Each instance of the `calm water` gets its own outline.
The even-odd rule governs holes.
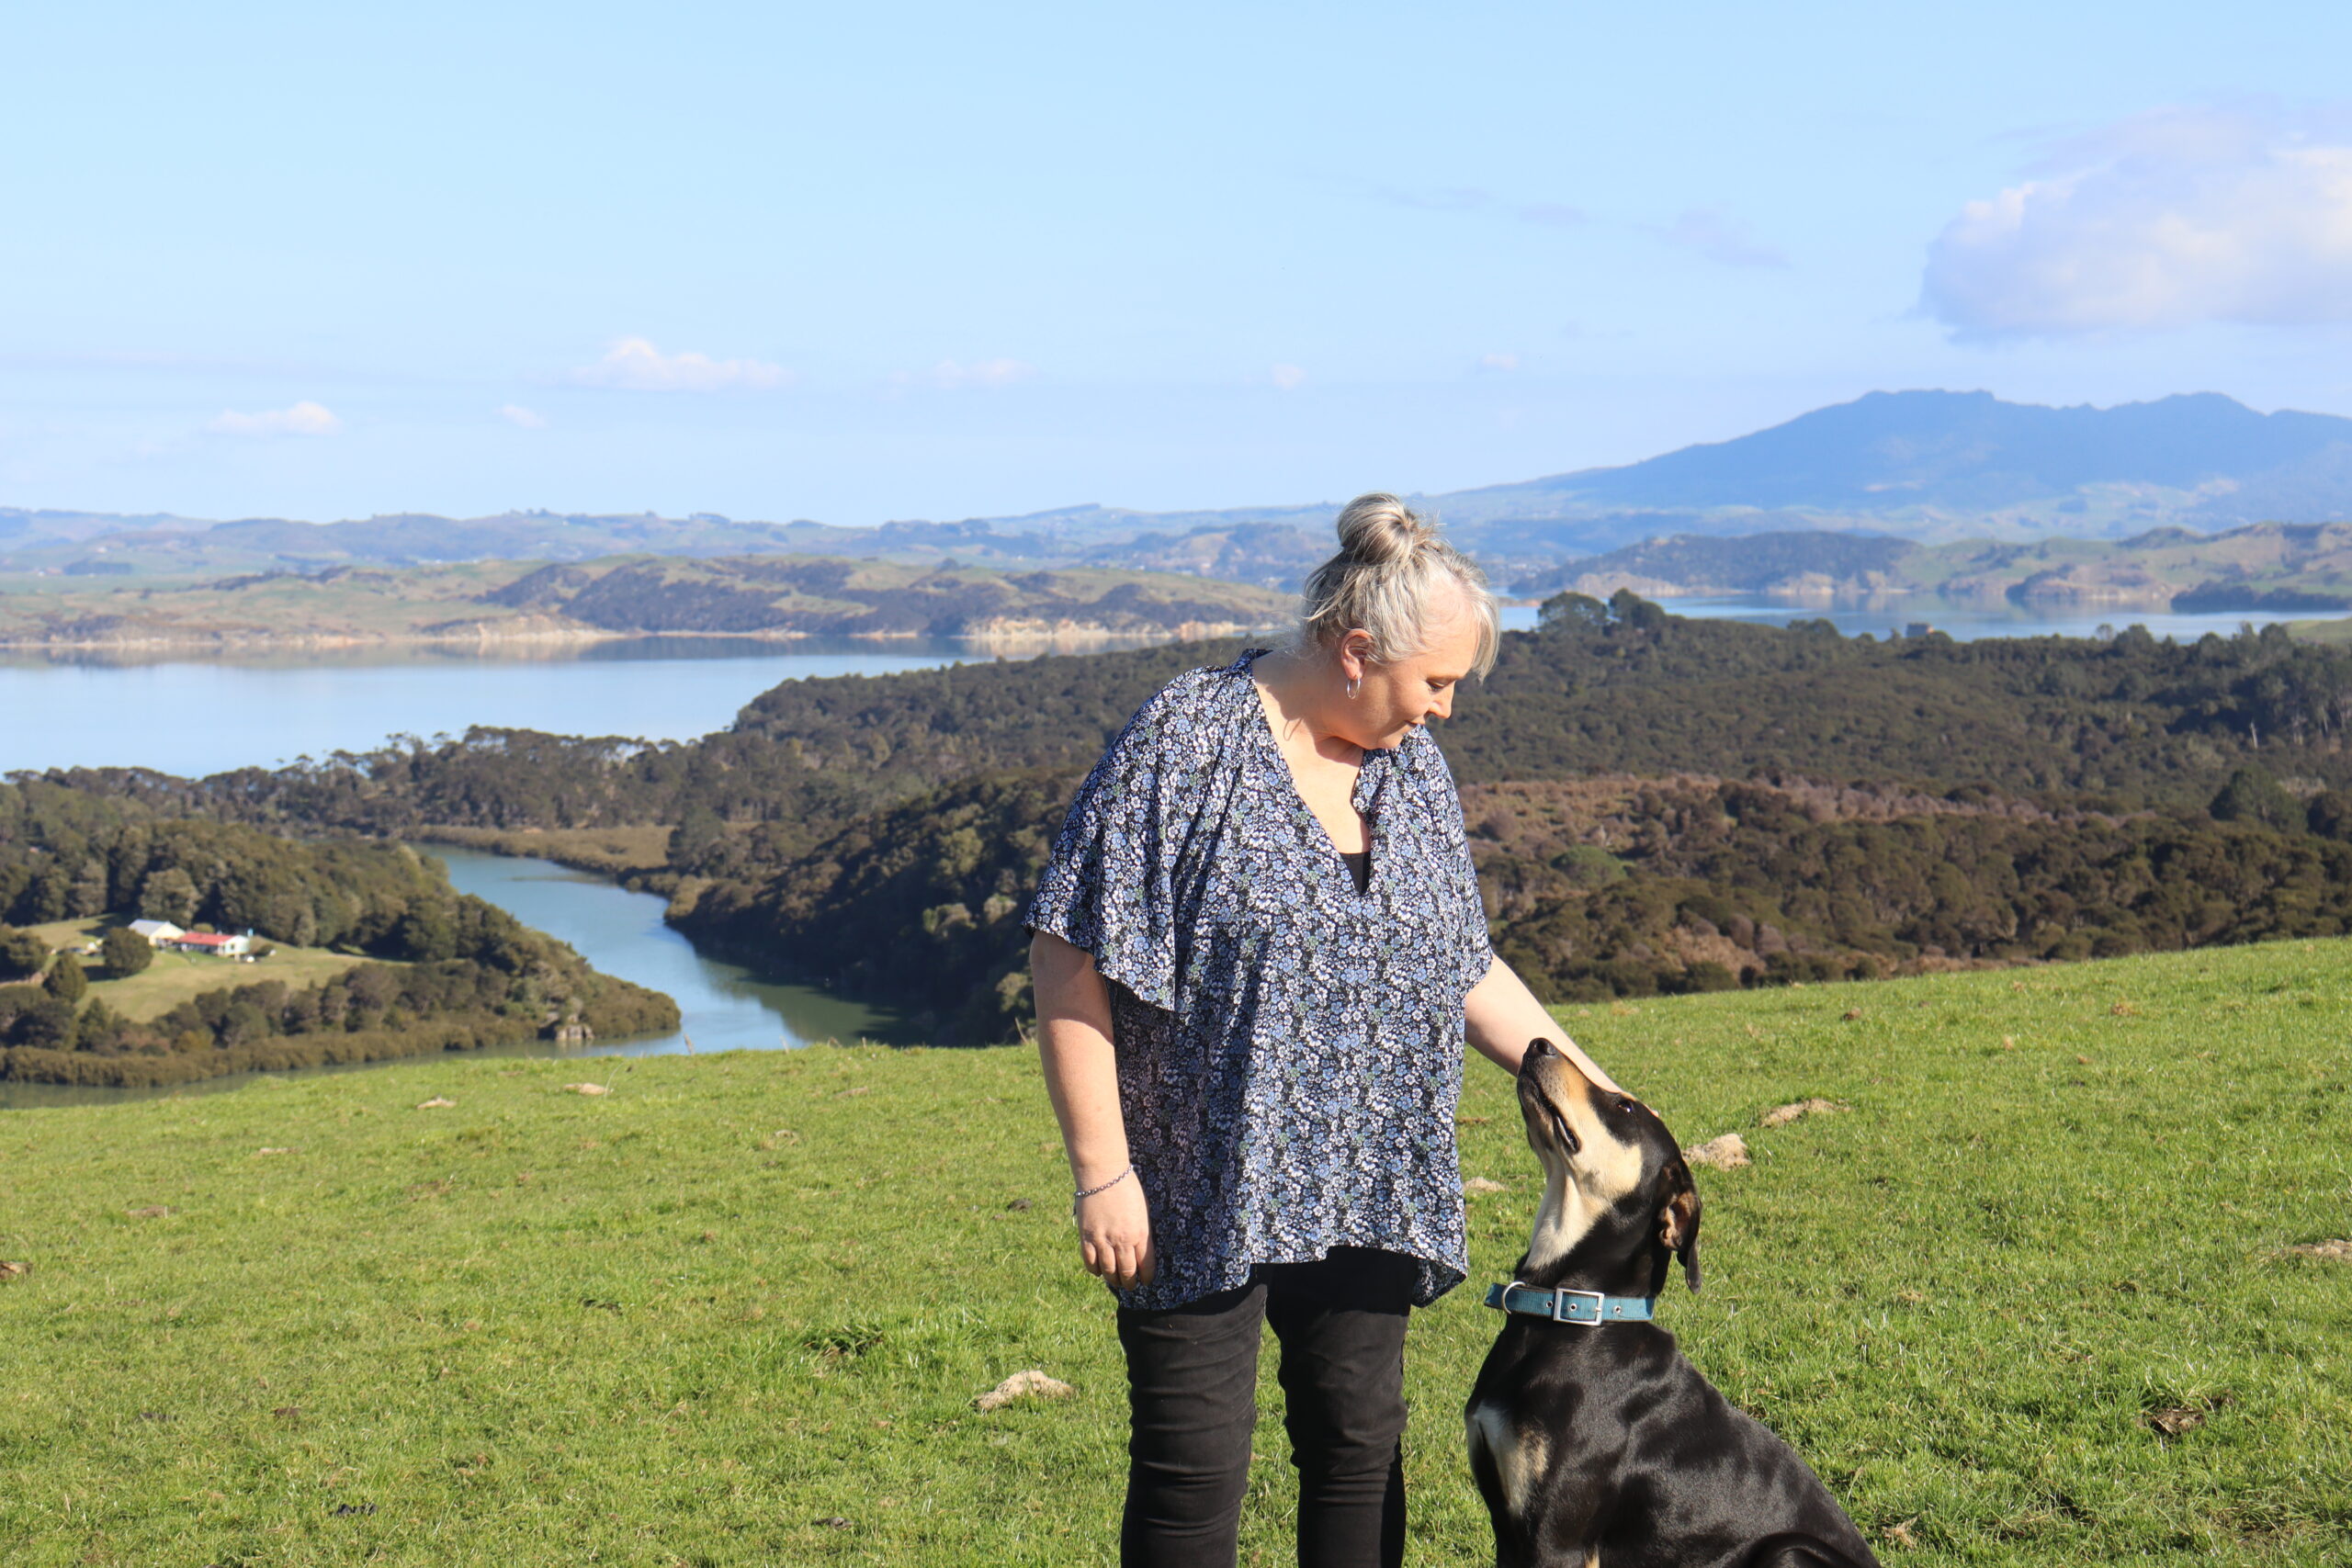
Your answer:
[[[899,1026],[888,1012],[835,998],[821,990],[758,978],[749,970],[702,956],[662,919],[666,901],[658,896],[629,892],[603,879],[541,860],[507,857],[429,843],[417,848],[446,862],[454,886],[507,909],[526,924],[571,943],[598,969],[666,993],[678,1002],[684,1019],[678,1034],[589,1046],[587,1054],[634,1055],[736,1049],[773,1049],[830,1040],[896,1039]]]
[[[986,657],[956,639],[808,639],[778,644],[732,638],[639,638],[537,652],[322,651],[250,660],[135,662],[0,656],[0,772],[75,765],[139,765],[190,776],[377,747],[391,735],[461,734],[470,725],[532,728],[553,733],[683,740],[725,728],[749,700],[787,678],[849,673],[878,674]]]
[[[2101,626],[2144,626],[2154,637],[2191,643],[2210,632],[2229,636],[2245,625],[2311,616],[2312,612],[2257,614],[2250,612],[2184,615],[2112,608],[2048,613],[2007,604],[1948,601],[1928,596],[1890,598],[1861,604],[1800,604],[1747,595],[1662,600],[1674,614],[1693,617],[1736,619],[1779,626],[1800,620],[1826,618],[1848,637],[1868,633],[1881,637],[1923,621],[1960,640],[2057,635],[2083,637],[2094,637]]]

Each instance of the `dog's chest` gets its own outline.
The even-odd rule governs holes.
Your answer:
[[[1574,1411],[1551,1399],[1527,1404],[1504,1394],[1474,1399],[1464,1412],[1472,1463],[1490,1506],[1525,1524],[1542,1520],[1544,1535],[1556,1542],[1591,1539],[1603,1504],[1600,1486],[1561,1485],[1562,1475],[1601,1472],[1574,1426]]]
[[[1482,1457],[1505,1506],[1513,1516],[1522,1516],[1537,1491],[1548,1464],[1550,1445],[1542,1426],[1522,1424],[1507,1402],[1489,1400],[1474,1403],[1465,1414],[1468,1441],[1475,1467]]]

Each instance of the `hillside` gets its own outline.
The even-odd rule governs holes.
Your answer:
[[[1496,670],[1440,733],[1464,798],[1496,941],[1543,995],[1577,998],[2048,961],[2352,931],[2352,654],[2266,632],[2176,646],[2131,629],[2110,640],[1843,637],[1819,622],[1785,628],[1673,617],[1628,594],[1608,604],[1561,595],[1538,633],[1507,635]],[[684,746],[488,730],[319,765],[191,781],[107,770],[54,775],[79,790],[287,828],[330,827],[390,835],[464,828],[474,844],[542,853],[551,840],[636,829],[632,883],[670,897],[669,920],[704,948],[768,966],[792,953],[800,976],[929,1012],[941,1042],[1003,1040],[1027,1020],[1023,901],[1077,778],[1148,693],[1182,670],[1230,658],[1228,645],[1185,645],[783,684],[747,705],[734,728]]]
[[[1105,1294],[1071,1257],[1065,1168],[1032,1051],[815,1050],[598,1063],[442,1060],[254,1085],[229,1094],[6,1114],[0,1259],[27,1266],[0,1288],[0,1554],[12,1562],[500,1563],[1072,1565],[1107,1561],[1124,1463],[1125,1386]],[[1755,1151],[1748,1168],[1702,1172],[1703,1291],[1663,1297],[1660,1319],[1724,1393],[1797,1446],[1894,1568],[2123,1562],[2207,1568],[2322,1568],[2352,1555],[2352,1400],[2346,1263],[2294,1250],[2344,1235],[2352,945],[2332,941],[1967,976],[1567,1009],[1563,1022],[1690,1144],[1738,1130]],[[1459,1117],[1464,1174],[1500,1184],[1468,1200],[1471,1281],[1416,1317],[1407,1359],[1412,1562],[1492,1560],[1456,1414],[1498,1325],[1476,1297],[1522,1250],[1542,1183],[1502,1074],[1471,1062]],[[1271,1389],[1243,1527],[1243,1561],[1284,1561],[1293,1493]],[[975,1396],[1032,1367],[1069,1382],[1070,1397],[978,1412]],[[1766,1110],[1813,1096],[1851,1108],[1765,1129]],[[563,1086],[592,1075],[612,1093],[587,1099]]]
[[[177,585],[144,586],[139,579],[40,579],[0,593],[0,647],[250,647],[281,643],[340,644],[584,638],[680,633],[782,637],[825,634],[870,637],[946,636],[1004,644],[1216,636],[1279,623],[1289,604],[1271,590],[1204,579],[1088,569],[1013,573],[951,564],[937,567],[786,556],[703,558],[625,556],[567,563],[495,561],[399,569],[341,566],[309,574],[277,571]]]
[[[482,900],[456,893],[441,866],[398,844],[312,833],[298,839],[242,824],[170,817],[130,802],[29,781],[0,785],[0,1080],[109,1086],[174,1086],[249,1070],[367,1062],[544,1038],[625,1037],[676,1027],[678,1010],[669,997],[594,971],[573,951]],[[126,928],[140,919],[254,939],[249,959],[160,951]]]
[[[1516,585],[1521,592],[1546,592],[1564,588],[1603,598],[1624,587],[1652,597],[1741,592],[1804,602],[1888,600],[1898,611],[1905,595],[1961,602],[2008,602],[2047,608],[2113,607],[2120,611],[2352,610],[2352,524],[2256,524],[2210,536],[2168,526],[2118,541],[2052,538],[2024,544],[1970,539],[1935,546],[1878,535],[1828,532],[1766,533],[1727,539],[1687,535],[1652,540],[1522,579]]]
[[[2352,419],[2286,410],[2263,415],[2215,392],[2099,408],[2012,404],[1984,391],[1875,391],[1731,440],[1687,446],[1638,462],[1418,497],[1505,581],[1671,534],[1722,537],[1819,529],[1875,532],[1933,544],[1965,539],[2124,538],[2169,525],[2211,532],[2259,522],[2319,523],[2352,520]],[[527,512],[464,520],[409,513],[324,525],[268,518],[223,523],[0,508],[0,572],[120,572],[187,576],[365,563],[407,565],[479,559],[577,561],[629,553],[717,557],[784,551],[923,564],[1171,570],[1288,588],[1326,552],[1338,499],[1168,513],[1082,504],[1011,516],[844,527],[815,523]],[[1363,486],[1401,486],[1400,477],[1366,473]]]

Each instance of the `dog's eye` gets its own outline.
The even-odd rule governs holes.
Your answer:
[[[1632,1112],[1635,1108],[1636,1102],[1630,1098],[1620,1097],[1615,1103],[1615,1109],[1621,1112]]]

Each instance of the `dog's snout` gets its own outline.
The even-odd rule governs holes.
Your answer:
[[[1526,1054],[1531,1059],[1559,1055],[1557,1050],[1547,1038],[1538,1037],[1532,1040],[1528,1045]]]

